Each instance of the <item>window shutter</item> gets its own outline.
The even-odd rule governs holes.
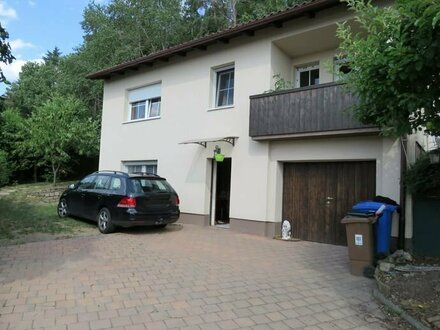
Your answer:
[[[157,84],[151,85],[136,89],[128,91],[128,97],[129,103],[131,103],[135,102],[149,99],[159,97],[161,96],[161,83]]]

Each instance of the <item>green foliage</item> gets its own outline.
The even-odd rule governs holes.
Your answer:
[[[280,74],[278,74],[273,76],[273,77],[275,80],[274,86],[275,90],[275,91],[279,91],[283,90],[290,89],[294,88],[294,85],[292,81],[288,81],[283,78],[282,78]]]
[[[156,0],[142,0],[136,1],[114,0],[105,5],[90,3],[84,12],[84,19],[81,25],[85,33],[83,45],[79,52],[85,52],[87,57],[93,57],[93,61],[96,67],[100,69],[154,52],[178,43],[182,42],[182,30],[184,21],[180,11],[181,7],[179,0],[162,1],[158,4]]]
[[[11,170],[9,164],[8,165],[7,155],[4,151],[0,150],[0,187],[5,185],[9,183],[9,179],[11,174]]]
[[[426,154],[421,157],[413,164],[406,170],[404,178],[404,183],[409,193],[419,196],[440,196],[440,163],[431,163],[429,156]]]
[[[0,23],[0,62],[7,64],[10,64],[16,58],[12,55],[11,51],[11,48],[7,40],[9,38],[9,34],[8,33]],[[7,82],[5,77],[0,67],[0,82]]]
[[[363,32],[355,34],[347,24],[341,24],[338,29],[338,35],[341,40],[341,57],[346,59],[351,67],[351,71],[343,76],[341,80],[348,83],[349,89],[359,96],[359,104],[354,111],[363,123],[379,125],[387,136],[401,136],[425,126],[429,134],[440,135],[440,117],[439,112],[440,84],[440,15],[440,0],[397,0],[392,7],[377,7],[372,5],[371,1],[355,0],[345,0],[356,13],[356,19]]]
[[[309,2],[310,0],[258,0],[242,0],[237,2],[236,6],[237,16],[237,21],[240,23],[244,23],[250,20],[257,19],[272,13],[284,10],[292,6]]]
[[[23,116],[29,116],[36,108],[40,106],[50,98],[52,94],[58,90],[61,73],[59,69],[59,65],[61,60],[61,54],[56,46],[53,51],[48,51],[43,58],[43,63],[27,62],[22,68],[19,81],[13,83],[7,91],[5,103],[6,107],[18,109]]]
[[[49,165],[53,174],[53,182],[56,182],[58,172],[60,168],[68,164],[71,159],[72,151],[82,155],[97,155],[99,147],[99,135],[98,122],[89,117],[86,109],[82,102],[73,97],[65,97],[56,95],[35,110],[28,121],[29,138],[23,142],[24,147],[34,151],[39,160],[39,164]]]
[[[19,79],[8,88],[5,103],[0,105],[2,110],[6,109],[0,117],[0,148],[6,152],[10,167],[16,172],[34,168],[34,176],[37,176],[37,167],[44,172],[48,166],[55,180],[60,170],[67,167],[76,155],[89,152],[96,155],[99,135],[97,122],[100,118],[103,94],[103,82],[90,80],[85,78],[90,73],[194,39],[274,12],[303,1],[297,0],[177,0],[162,1],[152,0],[109,0],[104,5],[92,0],[84,11],[82,24],[83,32],[83,43],[71,54],[63,56],[57,47],[45,54],[41,63],[30,62],[24,65]],[[0,44],[7,48],[0,49],[11,50],[6,42],[8,35],[0,26]],[[280,80],[274,88],[280,89],[287,88],[288,83]],[[82,109],[76,112],[72,108]]]
[[[18,110],[12,109],[7,109],[2,113],[0,115],[1,122],[0,141],[0,148],[6,152],[10,170],[15,171],[26,169],[32,166],[34,162],[33,159],[33,151],[25,148],[23,143],[28,137],[28,130],[26,125],[26,121],[20,114]]]

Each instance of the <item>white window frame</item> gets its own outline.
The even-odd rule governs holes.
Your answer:
[[[138,166],[142,167],[140,172],[144,173],[148,173],[157,174],[158,166],[158,161],[156,160],[143,160],[139,161],[122,161],[122,164],[123,170],[130,174],[131,173],[136,173],[140,171],[130,171],[130,167],[134,166]],[[148,167],[152,167],[155,169],[152,171],[147,171]]]
[[[128,107],[126,121],[129,122],[133,122],[145,120],[157,119],[161,118],[161,82],[160,82],[134,89],[128,90]],[[142,105],[145,107],[144,117],[138,117],[132,118],[134,107]],[[153,109],[156,104],[157,109]],[[155,111],[156,113],[152,115]]]
[[[319,62],[314,62],[314,63],[298,66],[296,66],[295,71],[296,78],[295,81],[295,86],[296,88],[300,88],[300,73],[303,72],[309,72],[309,85],[307,86],[302,86],[305,87],[319,85],[320,83],[319,81],[318,84],[312,85],[310,79],[310,72],[313,70],[319,69],[318,70],[320,76],[319,68],[320,70],[320,67]],[[320,77],[317,78],[320,79]]]
[[[213,74],[212,75],[212,108],[208,110],[214,110],[225,109],[234,107],[235,97],[235,65],[233,64],[223,66],[217,67],[212,69]],[[228,86],[227,91],[228,89],[230,94],[232,91],[232,103],[224,105],[219,105],[220,83],[220,79],[223,74],[229,74],[232,72],[234,76],[233,79],[233,87]],[[228,99],[230,97],[228,93]]]

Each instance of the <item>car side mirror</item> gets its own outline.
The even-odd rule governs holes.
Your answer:
[[[74,189],[75,188],[75,184],[71,184],[67,187],[70,189]]]

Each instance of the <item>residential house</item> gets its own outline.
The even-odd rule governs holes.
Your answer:
[[[105,79],[99,169],[153,172],[167,178],[179,193],[181,202],[181,222],[226,227],[230,230],[271,237],[279,233],[282,219],[292,220],[294,236],[302,239],[333,244],[346,244],[345,229],[339,222],[354,203],[381,195],[400,202],[401,141],[381,136],[378,128],[358,123],[347,110],[356,100],[336,81],[338,64],[335,60],[339,43],[336,34],[337,23],[347,21],[356,29],[351,10],[337,0],[316,0],[125,63],[91,74],[90,79]],[[269,93],[278,78],[294,82],[294,89]],[[214,153],[220,151],[225,157],[223,162],[214,161]],[[398,235],[398,222],[393,223],[393,237]]]

